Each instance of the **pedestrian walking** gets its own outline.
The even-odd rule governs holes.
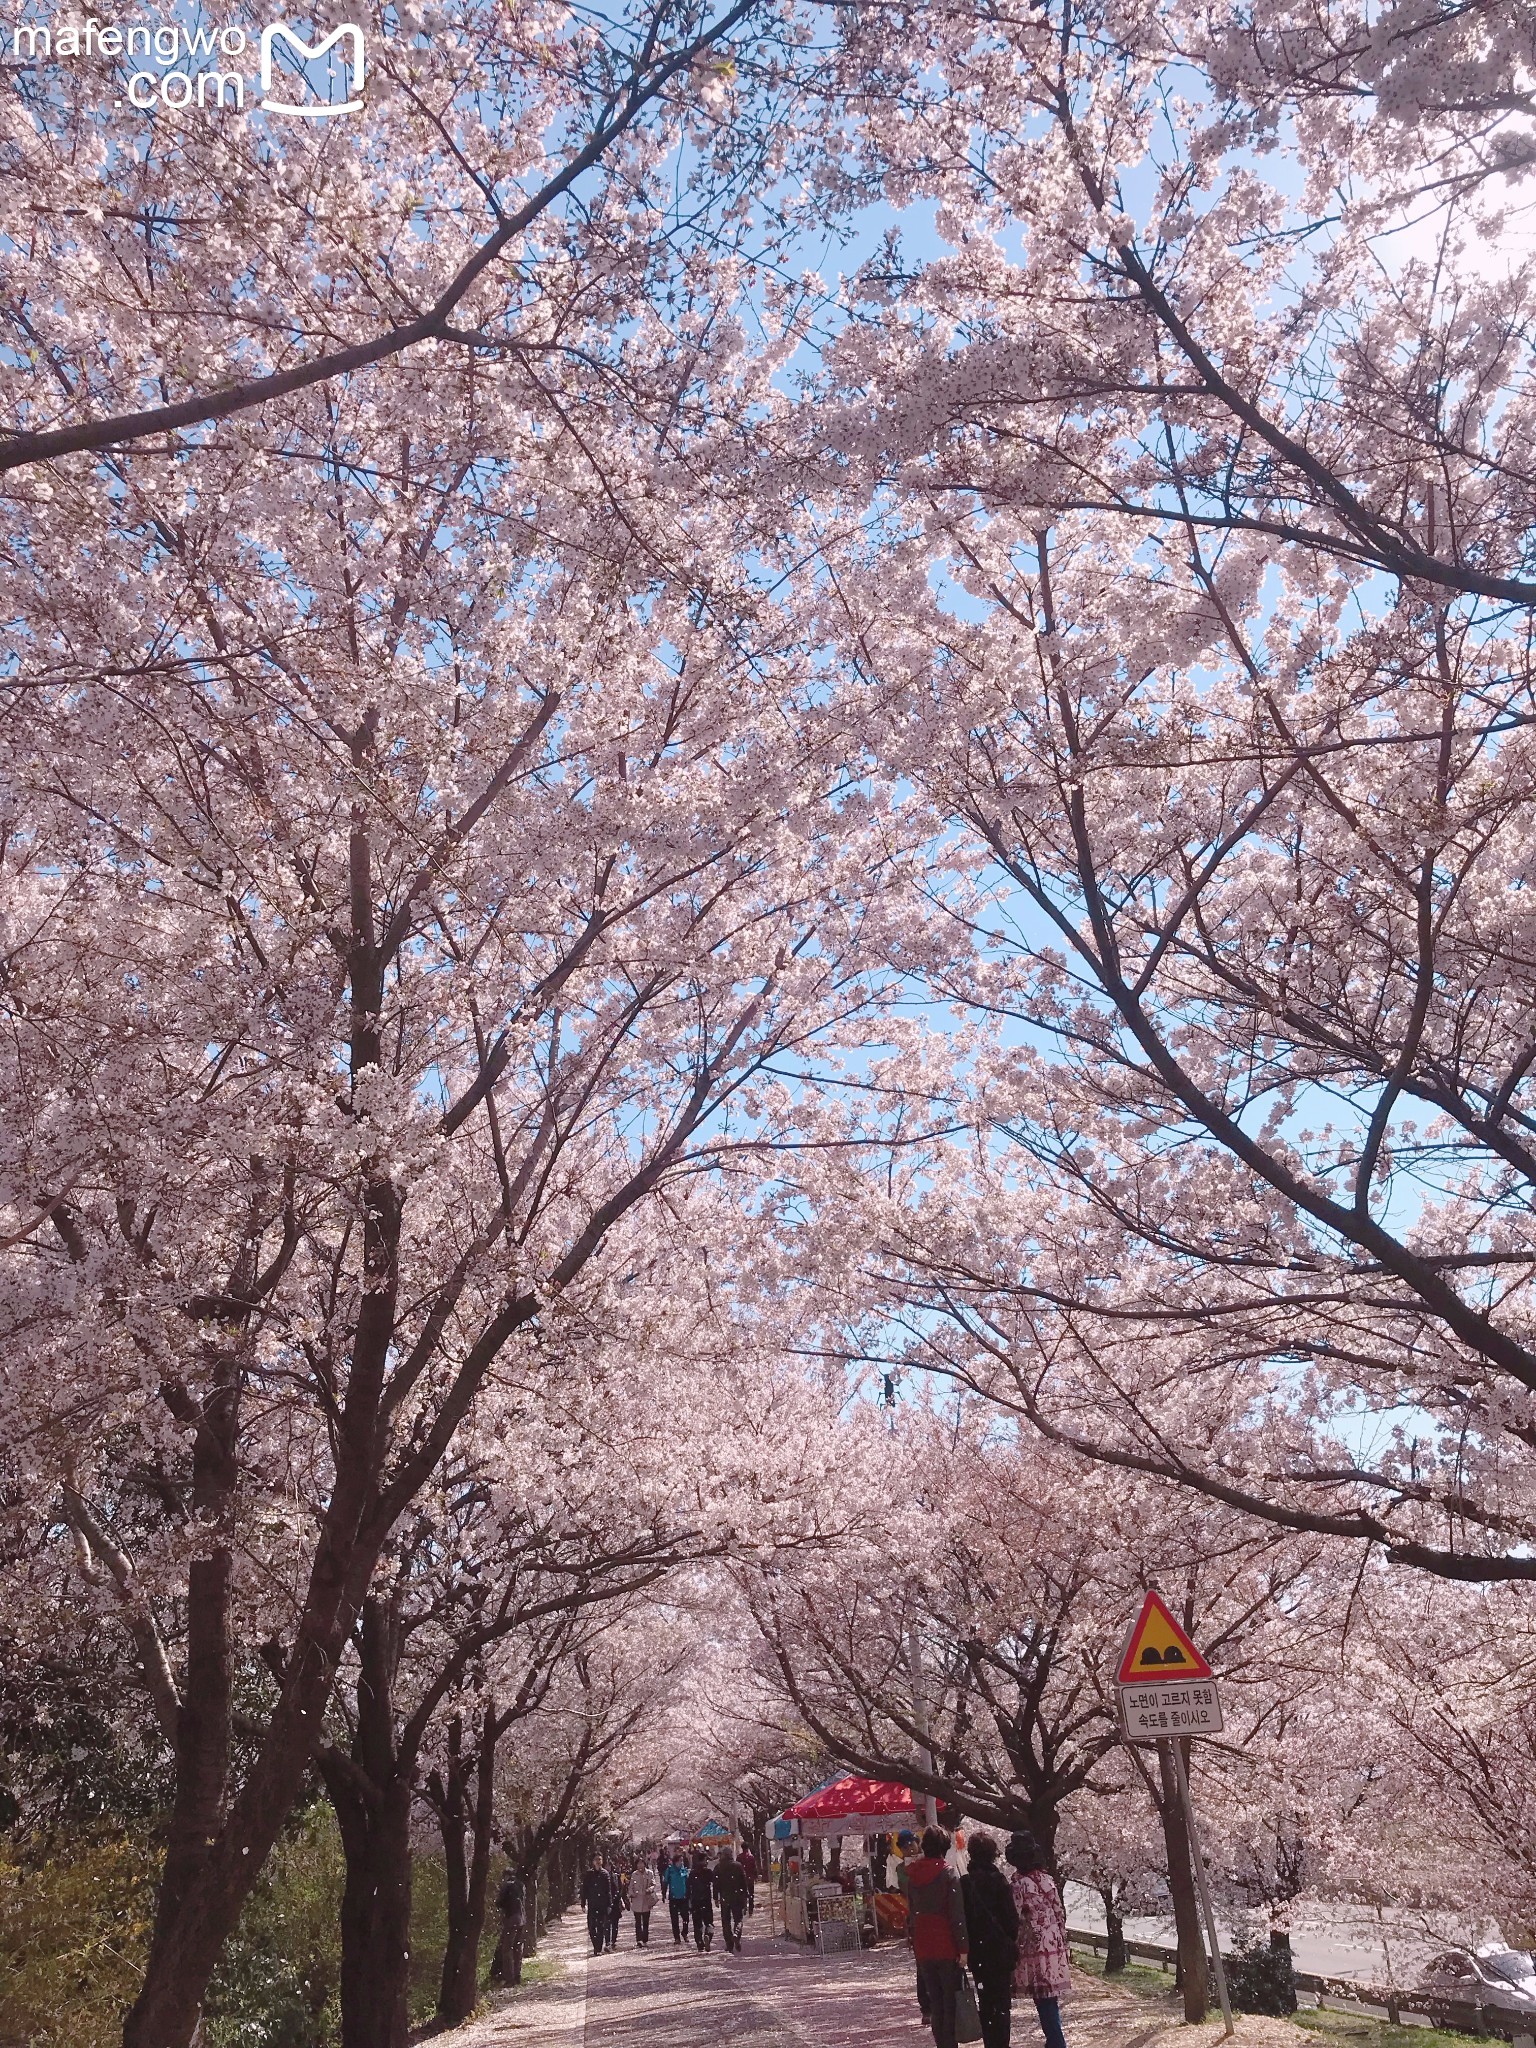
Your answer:
[[[1011,1887],[1019,1921],[1018,1960],[1013,1980],[1015,1993],[1028,1994],[1034,2001],[1047,2048],[1067,2048],[1059,2003],[1070,1987],[1070,1966],[1066,1924],[1059,1894],[1050,1873],[1044,1849],[1032,1836],[1018,1832],[1010,1838],[1005,1854],[1012,1869]]]
[[[739,1860],[741,1869],[748,1886],[747,1914],[755,1914],[755,1891],[757,1880],[757,1869],[756,1860],[750,1846],[744,1846]]]
[[[706,1855],[700,1850],[695,1855],[687,1880],[687,1905],[692,1920],[695,1944],[700,1953],[712,1948],[714,1928],[713,1899],[713,1876]]]
[[[656,1859],[656,1868],[658,1884],[664,1894],[665,1891],[667,1870],[672,1861],[672,1854],[664,1842],[658,1849]]]
[[[682,1945],[688,1938],[690,1925],[688,1896],[689,1872],[680,1854],[669,1859],[664,1880],[664,1888],[668,1902],[674,1945]]]
[[[1014,1975],[1018,1960],[1019,1916],[1008,1877],[998,1868],[998,1842],[988,1834],[975,1833],[968,1842],[969,1870],[960,1880],[969,1940],[970,1968],[975,1979],[983,2048],[1009,2048]]]
[[[714,1876],[714,1894],[720,1905],[722,1938],[727,1952],[740,1952],[742,1922],[750,1897],[750,1889],[744,1870],[728,1847],[722,1851]]]
[[[509,1865],[497,1892],[496,1905],[500,1923],[497,1944],[490,1973],[493,1982],[513,1986],[521,1984],[526,1926],[525,1892],[522,1878],[515,1866]]]
[[[920,1857],[906,1867],[910,1938],[917,1965],[920,1998],[934,2032],[935,2048],[956,2048],[956,2004],[961,1972],[967,1957],[967,1924],[959,1880],[946,1862],[949,1838],[938,1828],[928,1828],[922,1836]]]
[[[660,1889],[655,1874],[648,1863],[640,1863],[630,1880],[628,1891],[629,1906],[634,1918],[636,1947],[648,1947],[650,1917],[658,1899]]]
[[[612,1878],[600,1856],[587,1871],[583,1879],[582,1894],[594,1954],[602,1954],[608,1946],[612,1915]]]
[[[921,1852],[916,1834],[911,1830],[901,1830],[896,1837],[894,1887],[906,1902],[910,1866],[917,1860]],[[917,2000],[922,2021],[931,2026],[931,2019],[927,1987],[919,1967],[916,1976]],[[910,1908],[909,1904],[908,1934],[910,1940]]]
[[[610,1902],[610,1926],[609,1947],[616,1950],[619,1932],[629,1881],[629,1873],[621,1871],[621,1866],[616,1861],[612,1875],[612,1886]]]

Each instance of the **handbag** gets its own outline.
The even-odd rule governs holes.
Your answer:
[[[983,2038],[976,1996],[970,1972],[962,1967],[960,1971],[955,2000],[955,2038],[958,2044],[976,2042]]]

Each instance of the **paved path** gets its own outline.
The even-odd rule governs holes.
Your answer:
[[[539,1950],[540,1961],[553,1961],[558,1968],[555,1977],[511,1992],[492,1993],[492,2010],[460,2030],[429,2037],[434,2043],[455,2048],[585,2048],[586,1961],[589,1954],[584,1918],[573,1913],[544,1933]]]
[[[742,1955],[675,1948],[663,1914],[653,1916],[651,1947],[638,1951],[626,1916],[618,1952],[591,1957],[583,1918],[574,1911],[546,1935],[540,1955],[561,1965],[555,1980],[499,1996],[495,2010],[453,2035],[436,2037],[433,2048],[740,2048],[932,2048],[932,2036],[918,2020],[910,1959],[904,1946],[824,1958],[767,1933],[765,1913],[748,1918]],[[1173,1997],[1149,2000],[1080,1976],[1065,2012],[1070,2048],[1173,2048],[1167,2037],[1177,2033],[1177,2048],[1214,2048],[1220,2021],[1198,2029],[1181,2027]],[[1238,2024],[1238,2048],[1301,2048],[1305,2038],[1284,2023],[1244,2017]],[[1026,2001],[1015,2008],[1013,2048],[1043,2048],[1033,2010]]]

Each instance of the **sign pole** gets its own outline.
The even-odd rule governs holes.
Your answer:
[[[1233,2018],[1216,1920],[1201,1848],[1181,1743],[1174,1739],[1168,1742],[1185,1815],[1192,1861],[1208,1937],[1213,1968],[1227,2037],[1234,2035]]]
[[[1189,1786],[1182,1744],[1184,1739],[1219,1734],[1223,1721],[1218,1690],[1211,1667],[1155,1588],[1148,1588],[1140,1614],[1123,1643],[1115,1676],[1122,1725],[1128,1742],[1156,1743],[1167,1752],[1185,1818],[1187,1839],[1227,2037],[1234,2035],[1231,2005],[1219,1936]]]

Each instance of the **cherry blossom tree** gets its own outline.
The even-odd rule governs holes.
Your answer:
[[[418,1515],[416,1536],[366,1598],[355,1630],[356,1671],[349,1741],[322,1746],[316,1759],[340,1825],[348,1873],[342,1908],[341,2018],[343,2042],[402,2048],[408,2034],[412,1821],[424,1750],[440,1717],[445,1718],[448,1777],[433,1802],[443,1823],[450,1884],[449,1949],[442,1976],[444,2017],[458,2024],[478,2000],[477,1961],[489,1866],[495,1758],[501,1738],[542,1704],[561,1662],[588,1653],[591,1632],[582,1619],[656,1581],[677,1553],[665,1534],[652,1530],[627,1541],[621,1533],[597,1545],[499,1525],[482,1533],[480,1545],[443,1547],[452,1563],[447,1587],[420,1573],[420,1548],[431,1540]],[[494,1689],[481,1707],[474,1756],[465,1755],[459,1706],[470,1672],[483,1680],[494,1672]],[[471,1866],[463,1869],[464,1774],[473,1765],[477,1781]]]
[[[782,1369],[722,1313],[720,1271],[708,1276],[717,1298],[713,1315],[700,1272],[687,1333],[664,1337],[657,1312],[676,1318],[689,1300],[686,1247],[670,1235],[661,1252],[671,1270],[662,1298],[635,1256],[610,1305],[593,1302],[569,1356],[553,1340],[499,1391],[522,1412],[514,1423],[502,1407],[503,1440],[482,1444],[475,1464],[447,1463],[438,1489],[419,1495],[380,1562],[354,1631],[347,1738],[321,1748],[317,1761],[341,1823],[349,1884],[343,1905],[342,2030],[346,2042],[403,2044],[406,2037],[413,1800],[424,1789],[442,1830],[449,1877],[449,1954],[444,1958],[442,2018],[462,2022],[479,1999],[476,1967],[493,1835],[497,1746],[543,1706],[563,1670],[612,1652],[616,1629],[629,1638],[631,1665],[652,1644],[651,1688],[702,1633],[701,1617],[686,1625],[690,1584],[714,1559],[818,1548],[833,1534],[817,1483],[803,1499],[782,1491],[786,1472],[815,1470],[836,1406],[799,1368]],[[569,1774],[534,1832],[552,1836],[609,1746],[583,1718],[582,1777],[573,1789]],[[658,1388],[679,1371],[707,1388],[666,1428],[657,1427]],[[629,1717],[630,1748],[611,1760],[631,1772],[647,1750]],[[431,1748],[445,1760],[436,1785],[420,1773]],[[476,1717],[467,1746],[461,1719],[467,1704]],[[524,1843],[520,1859],[537,1861],[537,1839]]]
[[[700,250],[742,241],[772,257],[771,211],[787,229],[801,211],[804,124],[784,118],[787,94],[809,91],[820,63],[793,11],[755,0],[712,8],[641,3],[603,14],[408,2],[353,10],[368,47],[363,109],[342,128],[243,110],[245,90],[227,54],[199,73],[195,114],[143,102],[129,82],[141,58],[88,43],[85,61],[62,62],[60,26],[22,26],[8,51],[16,86],[3,143],[7,184],[27,201],[4,258],[6,321],[0,472],[147,443],[196,458],[216,423],[258,413],[267,428],[304,420],[311,396],[410,351],[416,374],[453,381],[488,363],[542,379],[568,351],[579,359],[596,327],[634,316],[664,272],[675,284]],[[200,18],[173,9],[163,23],[184,63],[198,68]],[[767,201],[744,238],[743,192]]]
[[[1485,625],[1418,598],[1363,620],[1345,579],[1322,586],[1230,554],[1216,577],[1191,527],[1182,566],[1126,548],[1084,524],[1026,541],[999,518],[952,569],[987,609],[969,620],[927,612],[941,652],[916,666],[910,616],[860,614],[861,657],[897,676],[912,769],[970,835],[941,889],[960,941],[931,984],[990,1027],[992,1047],[952,1093],[953,1115],[989,1138],[894,1155],[910,1199],[885,1202],[865,1176],[871,1263],[913,1328],[913,1355],[1002,1401],[1062,1442],[1306,1531],[1384,1544],[1397,1559],[1454,1578],[1530,1577],[1531,1505],[1528,1199],[1523,875],[1529,826],[1525,741],[1531,691],[1524,624]]]
[[[1129,1832],[1141,1843],[1154,1825],[1176,1921],[1187,2013],[1203,2016],[1207,1981],[1184,1812],[1169,1760],[1126,1749],[1114,1697],[1114,1666],[1148,1583],[1160,1584],[1222,1676],[1232,1774],[1246,1787],[1248,1745],[1266,1751],[1266,1729],[1285,1703],[1317,1689],[1317,1648],[1338,1622],[1325,1550],[1140,1481],[1112,1493],[1086,1483],[1083,1465],[1025,1435],[1014,1444],[990,1443],[982,1422],[914,1416],[899,1443],[914,1480],[913,1498],[871,1521],[841,1553],[836,1574],[771,1568],[748,1593],[786,1702],[827,1749],[851,1768],[934,1795],[951,1816],[1034,1833],[1062,1875],[1070,1871],[1057,1838],[1078,1806],[1133,1807]],[[1112,1869],[1086,1852],[1091,1822],[1073,1852],[1114,1901],[1148,1869]],[[1203,1756],[1196,1767],[1202,1795],[1211,1775]]]
[[[1345,16],[1330,20],[1333,68],[1283,9],[1211,18],[1191,37],[1200,89],[1168,102],[1169,23],[1070,7],[999,34],[1017,61],[1002,69],[952,48],[953,102],[892,135],[915,187],[944,197],[955,256],[904,272],[894,317],[892,256],[866,272],[869,309],[827,353],[819,419],[840,455],[839,488],[881,486],[880,513],[844,551],[825,615],[888,720],[885,754],[955,819],[961,837],[933,886],[954,921],[947,959],[914,946],[908,960],[1010,1048],[956,1084],[954,1117],[1000,1138],[977,1149],[973,1244],[943,1169],[901,1164],[925,1195],[912,1312],[960,1305],[984,1382],[1070,1441],[1453,1576],[1529,1572],[1526,1443],[1533,1376],[1524,1309],[1526,963],[1521,925],[1530,675],[1528,364],[1513,339],[1529,320],[1530,272],[1481,275],[1473,237],[1526,144],[1525,25],[1492,8],[1434,81],[1436,30],[1386,29],[1369,59]],[[1390,256],[1382,239],[1416,178],[1451,210],[1433,257]],[[1361,1401],[1383,1420],[1351,1449],[1331,1425]],[[1290,54],[1265,80],[1238,60],[1269,37]],[[1476,46],[1488,97],[1477,112],[1462,60]],[[1394,120],[1363,116],[1397,77]],[[1342,217],[1318,210],[1345,165]],[[954,1231],[955,1266],[926,1251]],[[1019,1250],[993,1249],[999,1214]],[[1404,1412],[1433,1419],[1393,1437]]]
[[[431,1769],[422,1786],[423,1795],[436,1817],[442,1844],[446,1887],[447,1929],[436,2016],[441,2026],[461,2025],[479,2001],[479,1949],[487,1915],[495,1823],[495,1769],[499,1747],[506,1734],[540,1704],[558,1668],[558,1659],[538,1654],[527,1660],[510,1698],[493,1690],[476,1707],[466,1743],[464,1712],[452,1712],[442,1732],[442,1765]]]
[[[741,1343],[812,1349],[801,1293],[819,1302],[830,1349],[939,1374],[986,1399],[1020,1460],[1083,1457],[1190,1497],[1164,1510],[1240,1627],[1272,1557],[1374,1547],[1450,1582],[1533,1577],[1530,1153],[1531,276],[1479,256],[1530,155],[1531,23],[1509,2],[1450,12],[1051,3],[1013,20],[962,8],[816,16],[747,1],[713,11],[639,8],[607,23],[505,10],[370,15],[376,96],[351,148],[249,122],[128,124],[85,70],[24,66],[1,140],[23,224],[5,240],[5,731],[0,807],[0,1469],[18,1587],[71,1569],[71,1599],[120,1628],[176,1773],[160,1911],[129,2048],[182,2048],[225,1936],[318,1757],[345,1780],[337,1674],[441,1686],[409,1757],[380,1755],[400,1799],[492,1639],[440,1636],[429,1583],[460,1563],[457,1485],[527,1438],[535,1362],[698,1329],[684,1365],[734,1425],[688,1504],[739,1562],[805,1724],[836,1753],[915,1771],[920,1714],[852,1683],[931,1649],[930,1788],[1052,1829],[1109,1756],[1100,1667],[1071,1638],[1106,1585],[1129,1594],[1157,1547],[1125,1541],[1103,1581],[1078,1583],[1082,1529],[1006,1527],[968,1478],[964,1512],[865,1533],[846,1601],[778,1555],[826,1534],[822,1462],[750,1396],[715,1307],[752,1237],[761,1290],[730,1301]],[[625,1783],[609,1716],[562,1664],[570,1714],[525,1800],[532,1840]],[[792,277],[795,235],[875,197],[929,216],[946,251],[910,258],[896,235],[841,289]],[[1457,1704],[1436,1753],[1447,1786],[1496,1738],[1514,1681],[1493,1711]],[[905,1615],[890,1544],[922,1556],[920,1613]],[[721,1508],[735,1472],[793,1469]],[[510,1666],[479,1740],[521,1693]]]
[[[1012,18],[969,7],[907,17],[926,64],[882,23],[865,29],[863,94],[896,99],[902,117],[869,124],[891,189],[928,201],[948,249],[938,258],[902,251],[898,229],[850,286],[848,330],[828,352],[825,398],[844,398],[842,426],[817,419],[855,475],[910,489],[945,524],[958,503],[1012,513],[1026,532],[1081,511],[1158,546],[1185,533],[1249,538],[1271,555],[1299,549],[1309,564],[1383,573],[1440,596],[1531,605],[1530,366],[1519,337],[1529,316],[1530,271],[1484,275],[1484,249],[1510,211],[1531,207],[1536,128],[1530,84],[1536,51],[1526,10],[1505,0],[1468,10],[1250,4],[1132,9],[1099,0],[1056,0]]]
[[[744,1840],[766,1870],[768,1857],[768,1822],[813,1786],[836,1775],[839,1763],[796,1715],[787,1711],[783,1691],[762,1668],[763,1647],[744,1608],[740,1612],[741,1627],[728,1627],[732,1604],[716,1599],[711,1615],[711,1640],[703,1654],[710,1708],[708,1727],[696,1732],[687,1752],[678,1755],[656,1818],[670,1822],[678,1813],[703,1811],[740,1824]]]
[[[1354,1829],[1350,1852],[1362,1896],[1475,1925],[1492,1914],[1511,1943],[1521,1943],[1536,1923],[1536,1879],[1531,1856],[1530,1795],[1533,1720],[1530,1702],[1531,1618],[1524,1588],[1508,1585],[1424,1590],[1384,1579],[1372,1588],[1369,1619],[1356,1662],[1356,1695],[1375,1719],[1379,1808],[1399,1812],[1406,1798],[1423,1809],[1424,1826],[1407,1831],[1383,1823]]]
[[[507,1351],[565,1329],[607,1259],[656,1261],[635,1214],[676,1183],[672,1228],[687,1237],[686,1185],[775,1143],[799,1075],[878,1036],[885,884],[895,881],[904,831],[874,785],[853,719],[801,653],[792,603],[773,601],[730,545],[727,517],[690,539],[688,462],[661,488],[637,422],[594,408],[577,433],[504,385],[493,401],[470,366],[454,389],[402,367],[361,395],[310,401],[315,489],[273,505],[263,478],[272,427],[202,452],[196,484],[157,454],[38,506],[34,550],[10,563],[33,623],[10,701],[5,1045],[8,1478],[23,1499],[55,1502],[110,1584],[177,1752],[178,1788],[156,1941],[128,2040],[164,2048],[191,2033],[204,1981],[314,1756],[336,1669],[389,1536],[454,1447],[495,1426]],[[275,1640],[283,1685],[247,1768],[229,1770],[235,1669]],[[154,1611],[186,1593],[184,1672],[178,1675]],[[739,373],[725,332],[716,343],[732,403],[748,403],[761,367]],[[113,1533],[125,1495],[150,1543]],[[59,571],[66,533],[94,570]]]
[[[1532,579],[1530,267],[1486,252],[1531,195],[1530,21],[1508,4],[1453,17],[1274,6],[1134,11],[1068,0],[1016,19],[929,10],[854,36],[847,75],[862,147],[895,198],[932,208],[926,243],[904,251],[898,229],[848,284],[798,417],[777,429],[808,506],[782,564],[811,556],[827,643],[862,684],[883,762],[954,823],[929,873],[937,923],[911,920],[897,961],[973,1028],[888,1067],[864,1103],[865,1163],[825,1177],[815,1230],[876,1321],[892,1302],[911,1319],[913,1358],[960,1376],[1070,1444],[1311,1532],[1384,1545],[1399,1559],[1449,1576],[1531,1575],[1528,1157],[1530,970],[1524,932]],[[840,1219],[851,1204],[868,1217],[862,1272]]]
[[[1164,1853],[1153,1802],[1146,1797],[1132,1758],[1127,1755],[1101,1775],[1102,1790],[1087,1789],[1065,1809],[1057,1849],[1062,1875],[1097,1892],[1106,1918],[1105,1972],[1108,1976],[1125,1970],[1129,1961],[1124,1922],[1129,1914],[1148,1911],[1162,1903],[1164,1892],[1158,1876]]]
[[[599,1845],[610,1853],[635,1830],[660,1834],[676,1822],[679,1794],[690,1808],[698,1786],[691,1770],[702,1736],[699,1676],[710,1656],[711,1634],[704,1578],[685,1574],[605,1624],[589,1655],[565,1660],[546,1704],[527,1722],[497,1768],[497,1808],[513,1816],[506,1846],[512,1862],[525,1874],[530,1897],[541,1860],[549,1865],[542,1895],[559,1907],[573,1901],[582,1864]]]

